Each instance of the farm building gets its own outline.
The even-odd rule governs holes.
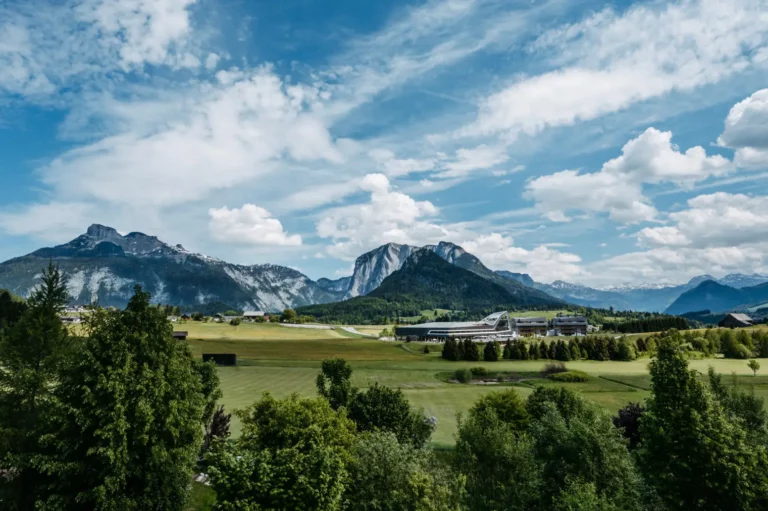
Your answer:
[[[253,321],[255,318],[260,317],[265,317],[265,312],[263,311],[244,311],[243,316],[243,320]]]
[[[186,340],[188,336],[188,332],[186,331],[174,331],[173,334],[173,338],[181,340]]]
[[[730,313],[718,323],[718,326],[728,328],[741,328],[746,327],[753,326],[754,322],[752,318],[745,314],[739,313]]]

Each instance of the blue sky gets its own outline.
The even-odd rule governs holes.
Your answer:
[[[493,268],[526,272],[544,283],[559,279],[599,286],[627,283],[683,282],[694,275],[768,271],[768,0],[603,3],[578,0],[455,0],[367,2],[351,1],[141,0],[9,1],[0,4],[0,260],[74,238],[92,223],[108,224],[123,232],[142,231],[202,253],[245,264],[269,262],[296,267],[313,278],[349,275],[355,256],[387,242],[424,244],[447,240],[459,243]]]

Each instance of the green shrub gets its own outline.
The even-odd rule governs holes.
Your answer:
[[[467,383],[471,382],[472,378],[472,372],[468,369],[459,369],[454,372],[454,379],[461,383]]]
[[[571,383],[576,382],[585,382],[589,380],[589,375],[583,371],[573,370],[568,371],[550,374],[548,377],[554,381]]]
[[[474,367],[470,369],[472,376],[478,377],[482,377],[487,376],[488,372],[486,368],[482,367]]]
[[[429,354],[430,353],[430,349],[428,345],[425,345],[423,349],[423,353],[425,354]]]
[[[567,370],[565,364],[561,362],[551,362],[547,363],[541,373],[542,377],[548,377],[553,374],[566,372]]]

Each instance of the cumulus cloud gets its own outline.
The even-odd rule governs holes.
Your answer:
[[[620,15],[609,8],[579,22],[545,32],[531,47],[531,51],[549,59],[556,70],[522,79],[485,99],[480,105],[476,121],[457,132],[458,136],[476,136],[503,133],[512,138],[521,132],[534,134],[548,127],[570,125],[624,109],[635,103],[675,91],[686,91],[722,80],[755,64],[768,39],[765,29],[764,4],[761,0],[694,0],[676,3],[633,6]]]
[[[289,235],[284,232],[281,222],[275,218],[264,208],[251,204],[246,204],[239,208],[230,209],[226,207],[209,209],[209,229],[212,236],[220,241],[232,244],[266,246],[297,246],[302,244],[302,238],[298,235]]]
[[[493,233],[486,235],[481,235],[469,240],[462,242],[462,247],[479,258],[490,268],[530,274],[538,282],[549,282],[560,279],[566,280],[580,277],[586,273],[581,264],[581,258],[575,254],[557,251],[547,246],[542,245],[530,250],[516,246],[513,239],[498,233]]]
[[[768,89],[762,89],[732,107],[725,121],[725,130],[719,138],[718,143],[723,146],[735,149],[735,164],[746,169],[761,169],[768,168]]]
[[[644,133],[627,143],[622,149],[622,155],[606,162],[599,172],[583,174],[575,170],[567,170],[534,179],[526,187],[525,196],[535,201],[537,208],[552,221],[569,221],[568,211],[583,211],[593,213],[607,212],[612,220],[623,223],[635,223],[654,220],[659,213],[643,194],[642,185],[648,183],[672,182],[685,187],[692,186],[695,182],[727,173],[732,167],[730,161],[719,155],[707,156],[705,150],[699,146],[690,148],[683,153],[671,142],[672,133],[649,128]]]
[[[360,183],[360,190],[370,192],[370,200],[366,203],[337,208],[324,213],[317,225],[317,232],[320,237],[331,239],[332,244],[328,249],[329,255],[350,260],[371,249],[389,242],[421,245],[451,238],[451,232],[436,223],[430,222],[429,218],[437,215],[439,211],[430,201],[417,201],[403,193],[392,190],[388,178],[382,174],[369,174]]]
[[[768,269],[765,256],[768,244],[763,243],[749,246],[697,248],[687,247],[662,247],[640,252],[632,252],[599,261],[584,268],[590,273],[585,282],[594,285],[625,283],[681,283],[695,276],[704,274],[723,275],[734,272],[748,272],[765,273]]]
[[[723,192],[718,192],[713,194],[697,196],[688,200],[688,208],[668,214],[674,226],[642,229],[637,236],[639,241],[644,244],[655,246],[676,246],[691,245],[697,247],[730,247],[757,244],[768,237],[768,197],[764,196],[751,197],[741,194],[731,194]]]

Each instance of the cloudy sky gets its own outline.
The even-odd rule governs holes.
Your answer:
[[[461,244],[492,268],[526,272],[544,283],[557,279],[594,285],[682,281],[701,273],[768,272],[768,0],[695,0],[675,2],[559,0],[439,0],[364,2],[357,0],[6,0],[0,3],[0,259],[4,260],[44,246],[68,241],[96,222],[112,226],[123,232],[142,231],[198,252],[245,264],[269,262],[296,267],[312,277],[349,275],[355,256],[389,241],[419,245],[445,240]]]

